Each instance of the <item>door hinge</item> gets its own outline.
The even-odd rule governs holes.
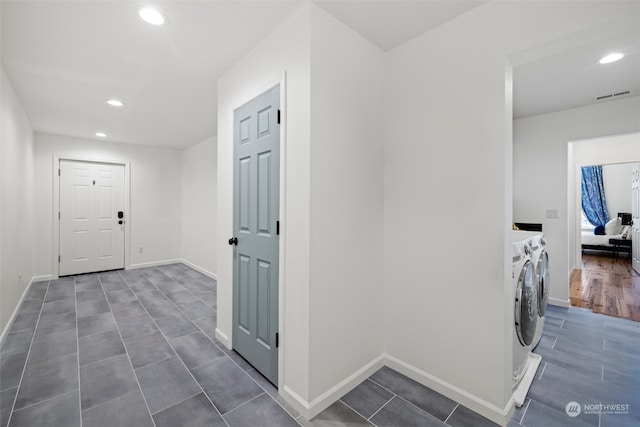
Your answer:
[[[280,220],[276,221],[276,235],[279,235],[280,233],[280,221],[278,221]]]
[[[58,169],[58,176],[61,176],[61,169]]]
[[[59,264],[61,261],[61,257],[59,254],[58,259]]]
[[[58,212],[58,218],[61,219],[61,214],[62,213]]]
[[[281,122],[281,111],[279,108],[277,111],[277,124],[280,124]]]
[[[277,349],[279,346],[279,333],[276,333],[275,340],[275,345]]]

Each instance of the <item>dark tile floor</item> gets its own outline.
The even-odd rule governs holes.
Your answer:
[[[161,267],[83,275],[33,284],[0,351],[0,426],[122,426],[355,426],[496,426],[468,409],[390,369],[384,367],[311,421],[303,418],[277,395],[277,390],[239,356],[223,347],[214,337],[216,322],[216,282],[180,263]],[[509,426],[640,426],[640,323],[597,315],[585,310],[550,307],[544,336],[536,351],[544,357],[524,406],[516,412]],[[629,414],[617,414],[607,408],[600,412],[586,404],[617,404]],[[573,400],[584,408],[577,417],[568,417],[564,407]]]

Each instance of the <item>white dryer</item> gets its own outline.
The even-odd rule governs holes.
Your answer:
[[[513,253],[513,291],[514,317],[513,340],[513,386],[516,387],[522,378],[527,368],[528,357],[531,351],[537,325],[537,288],[535,268],[531,258],[532,252],[532,238],[535,233],[528,232],[514,231],[512,235]]]
[[[534,340],[538,321],[538,307],[537,284],[535,266],[532,260],[533,250],[533,238],[538,232],[512,231],[513,285],[512,300],[514,317],[513,336],[513,399],[517,407],[523,406],[525,399],[541,360],[539,355],[532,353],[532,344]]]
[[[538,304],[538,317],[536,330],[532,346],[533,350],[539,343],[543,333],[546,309],[548,302],[550,286],[549,257],[545,248],[546,242],[541,232],[532,237],[532,261],[534,264],[536,273]]]

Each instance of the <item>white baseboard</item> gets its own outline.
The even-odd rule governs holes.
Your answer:
[[[506,426],[515,409],[514,402],[512,397],[505,407],[501,408],[441,379],[427,373],[392,356],[386,355],[385,365],[427,387],[438,392],[502,426]]]
[[[216,338],[223,344],[224,344],[227,349],[231,350],[232,348],[232,344],[230,341],[228,336],[220,330],[221,329],[216,328],[215,333]]]
[[[36,282],[35,277],[32,277],[26,287],[17,303],[15,308],[12,314],[4,328],[0,336],[0,347],[4,343],[5,339],[14,323],[20,308],[32,284]]]
[[[285,384],[279,391],[280,395],[296,410],[307,419],[311,419],[321,412],[361,383],[383,366],[387,366],[425,386],[444,395],[481,415],[502,426],[506,426],[515,410],[515,403],[513,395],[503,409],[474,395],[387,354],[382,354],[311,402],[307,401]]]
[[[130,264],[127,270],[131,269],[135,269],[152,267],[172,264],[181,263],[184,261],[181,259],[174,259],[172,260],[168,260],[158,261],[143,263],[134,264]]]
[[[310,419],[314,417],[332,404],[360,384],[379,369],[384,366],[384,355],[381,355],[376,358],[333,387],[311,402],[306,401],[285,384],[280,391],[280,393],[286,401],[306,419]]]
[[[189,260],[182,259],[181,262],[191,268],[215,280],[217,280],[217,275],[203,268],[199,267],[199,266],[188,261]]]
[[[570,301],[568,300],[563,300],[555,298],[551,298],[551,296],[548,300],[548,304],[549,304],[566,308],[570,308],[571,306]]]
[[[34,283],[44,281],[56,280],[58,278],[50,274],[49,275],[35,276],[33,277],[32,282]]]

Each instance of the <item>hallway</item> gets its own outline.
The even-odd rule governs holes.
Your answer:
[[[35,426],[70,427],[116,426],[120,427],[277,426],[460,426],[488,427],[497,425],[451,400],[385,366],[312,420],[307,420],[281,400],[275,388],[233,351],[229,351],[213,337],[216,324],[216,282],[181,263],[158,267],[82,275],[33,284],[0,351],[0,427]],[[549,306],[544,336],[536,351],[544,357],[524,406],[516,411],[508,427],[638,425],[640,398],[637,388],[640,371],[636,366],[640,324],[579,309]],[[572,400],[584,404],[594,401],[630,404],[630,414],[582,414],[572,419],[565,414],[564,406]]]

